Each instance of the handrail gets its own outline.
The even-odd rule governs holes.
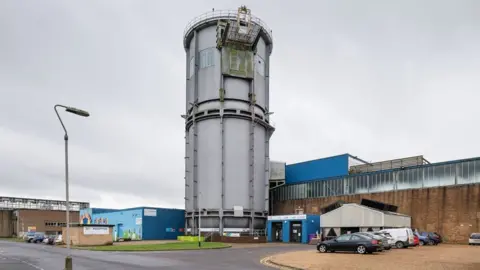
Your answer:
[[[238,11],[234,10],[220,10],[216,11],[210,11],[202,14],[196,17],[189,22],[185,28],[184,33],[184,46],[188,45],[185,44],[187,36],[191,33],[192,30],[201,24],[212,21],[220,19],[232,19],[236,20],[237,18]],[[263,28],[269,36],[273,42],[272,34],[272,30],[268,27],[266,23],[259,18],[251,14],[251,22],[255,23]]]

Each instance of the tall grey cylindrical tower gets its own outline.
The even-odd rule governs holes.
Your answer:
[[[198,233],[198,219],[201,214],[201,223],[200,228],[202,232],[251,232],[264,229],[268,213],[269,177],[269,141],[274,129],[269,120],[269,58],[272,51],[272,32],[259,18],[252,16],[250,10],[243,6],[235,11],[213,11],[197,17],[187,25],[184,35],[184,47],[186,51],[186,103],[185,124],[186,153],[185,158],[185,185],[186,231],[194,234]]]

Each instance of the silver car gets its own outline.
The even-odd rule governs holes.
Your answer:
[[[392,246],[388,242],[388,238],[384,236],[377,233],[371,232],[358,232],[354,234],[360,234],[369,236],[375,239],[381,240],[383,247],[384,250],[390,250]]]
[[[469,245],[480,245],[480,233],[472,233],[469,238]]]

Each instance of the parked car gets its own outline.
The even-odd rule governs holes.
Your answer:
[[[440,236],[438,234],[430,232],[420,232],[419,234],[424,237],[427,237],[428,239],[428,245],[437,245],[442,242],[442,240]]]
[[[387,240],[388,243],[390,247],[394,247],[395,245],[395,239],[388,233],[384,232],[382,233],[377,231],[372,233],[376,234],[374,235],[379,235],[384,236]]]
[[[37,243],[42,243],[46,236],[44,235],[46,234],[40,233],[35,233],[35,235],[30,241],[30,242]]]
[[[45,238],[43,241],[44,244],[52,245],[56,243],[55,242],[56,236],[54,235],[50,235],[46,237]]]
[[[353,234],[361,234],[369,236],[382,242],[383,248],[385,250],[389,250],[391,249],[391,245],[388,242],[388,238],[381,234],[382,233],[366,232],[358,232]]]
[[[398,248],[408,248],[408,247],[413,245],[414,243],[414,236],[413,231],[409,228],[393,228],[389,229],[385,229],[378,231],[381,233],[388,233],[394,238],[395,242],[395,246]]]
[[[63,243],[63,239],[61,234],[59,234],[59,236],[58,234],[54,240],[54,243],[57,244],[61,244]]]
[[[480,233],[472,233],[469,238],[469,245],[480,245]]]
[[[413,246],[415,247],[419,245],[419,239],[418,235],[414,234],[414,241]]]
[[[419,241],[419,245],[421,246],[426,245],[430,245],[431,243],[431,241],[429,237],[428,238],[428,234],[423,235],[417,232],[415,232],[415,235],[418,237]]]
[[[31,232],[26,233],[23,237],[23,238],[26,242],[30,243],[35,236],[35,233]]]
[[[428,235],[430,239],[434,242],[434,245],[436,245],[443,242],[443,239],[442,238],[438,233],[434,232],[429,232]]]
[[[373,238],[367,235],[364,235],[355,233],[353,234],[347,234],[341,235],[334,239],[320,242],[317,245],[317,249],[320,253],[342,251],[352,251],[361,254],[371,253],[376,252],[383,250],[382,241]]]

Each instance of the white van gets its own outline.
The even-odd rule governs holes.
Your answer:
[[[414,245],[414,234],[411,228],[392,228],[390,229],[385,229],[378,231],[381,233],[388,233],[393,237],[395,242],[395,246],[398,248],[407,248]]]

